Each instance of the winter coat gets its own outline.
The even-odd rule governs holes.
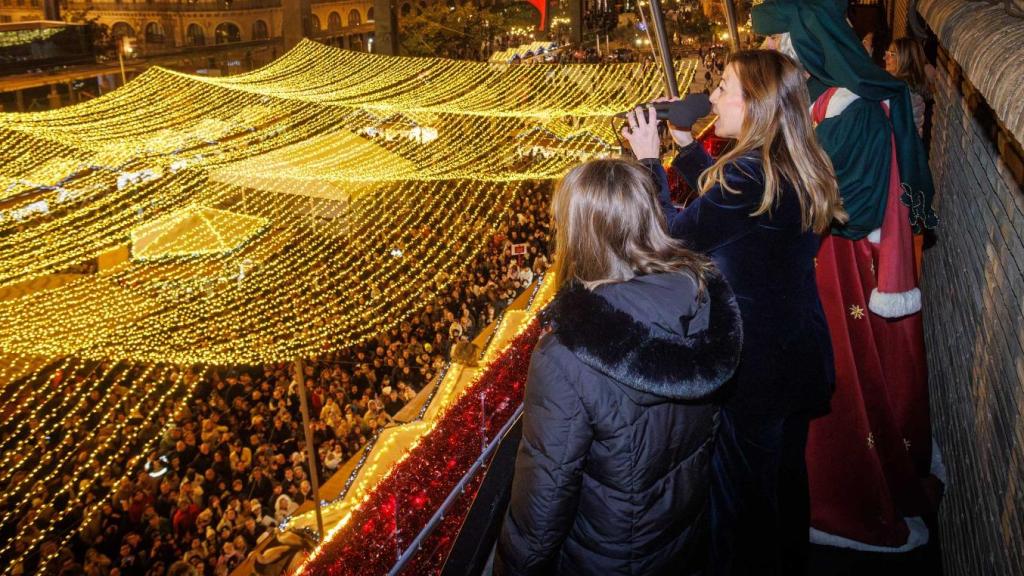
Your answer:
[[[760,152],[753,152],[724,168],[723,173],[733,193],[716,184],[678,213],[671,202],[664,170],[658,162],[644,162],[654,173],[660,188],[660,199],[671,236],[681,239],[692,249],[707,255],[715,262],[733,290],[742,315],[744,334],[743,356],[725,405],[733,412],[783,416],[795,413],[819,414],[827,412],[834,384],[832,344],[815,280],[815,258],[822,238],[813,231],[803,229],[799,199],[788,182],[782,181],[779,199],[770,212],[751,217],[760,205],[764,191],[764,172]],[[714,162],[702,146],[696,143],[681,150],[672,164],[694,189],[698,189],[698,177]]]
[[[643,575],[700,573],[706,552],[709,462],[718,412],[709,399],[732,374],[738,361],[742,337],[739,313],[730,289],[716,273],[708,276],[706,292],[699,297],[695,281],[683,273],[642,275],[627,282],[605,285],[592,292],[578,286],[563,289],[544,313],[551,329],[538,343],[531,359],[524,403],[523,434],[516,464],[510,504],[499,540],[495,575],[543,574]]]

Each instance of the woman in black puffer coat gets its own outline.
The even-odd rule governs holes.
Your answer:
[[[734,373],[743,340],[739,314],[731,291],[709,262],[682,247],[667,235],[648,171],[638,163],[622,160],[599,160],[580,166],[565,176],[551,203],[559,248],[554,273],[561,290],[544,314],[550,329],[533,352],[526,391],[523,436],[517,460],[510,507],[499,539],[495,575],[544,574],[647,575],[701,573],[707,551],[709,464],[718,413],[710,398]]]

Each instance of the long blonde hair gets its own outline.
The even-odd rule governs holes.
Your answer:
[[[705,193],[717,183],[733,194],[738,192],[727,184],[724,173],[725,167],[756,150],[761,151],[765,177],[764,193],[760,205],[750,216],[758,216],[770,212],[779,201],[781,180],[793,185],[799,200],[803,227],[821,234],[828,230],[833,220],[842,223],[848,219],[842,207],[832,163],[818,143],[809,114],[809,98],[801,69],[793,59],[774,50],[746,50],[732,54],[728,62],[739,81],[745,106],[745,115],[736,145],[702,174],[700,181],[701,192]]]
[[[588,162],[574,168],[561,181],[554,192],[551,208],[556,237],[555,279],[557,287],[575,279],[591,290],[603,284],[626,281],[638,275],[650,273],[680,271],[690,272],[702,290],[704,276],[710,265],[707,259],[685,248],[667,233],[665,219],[656,201],[654,184],[649,171],[636,161],[621,159],[601,159]]]
[[[906,82],[913,91],[926,97],[929,93],[928,81],[925,67],[927,62],[922,48],[919,42],[913,38],[905,37],[894,41],[890,47],[894,54],[896,70],[892,75],[897,78]]]

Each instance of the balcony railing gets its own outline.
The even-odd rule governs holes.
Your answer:
[[[319,40],[348,35],[373,32],[375,29],[375,21],[368,21],[353,26],[345,25],[334,30],[326,29],[320,29],[312,31],[309,35],[310,38]]]
[[[129,2],[104,2],[72,1],[69,6],[73,9],[91,9],[99,11],[125,11],[142,12],[146,11],[167,12],[212,12],[275,8],[281,8],[281,0],[223,0],[214,2],[208,1],[191,2],[187,0],[180,1],[151,1]]]

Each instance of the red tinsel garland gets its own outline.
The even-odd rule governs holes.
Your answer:
[[[540,324],[534,319],[527,329],[511,341],[505,351],[489,364],[477,380],[456,403],[447,410],[434,427],[371,493],[369,499],[354,512],[347,525],[331,540],[324,543],[317,557],[305,566],[305,574],[351,575],[370,576],[387,574],[402,552],[416,536],[481,453],[482,445],[497,433],[522,401],[530,356],[540,334]],[[456,502],[404,572],[410,574],[438,573],[479,485],[479,473]]]

